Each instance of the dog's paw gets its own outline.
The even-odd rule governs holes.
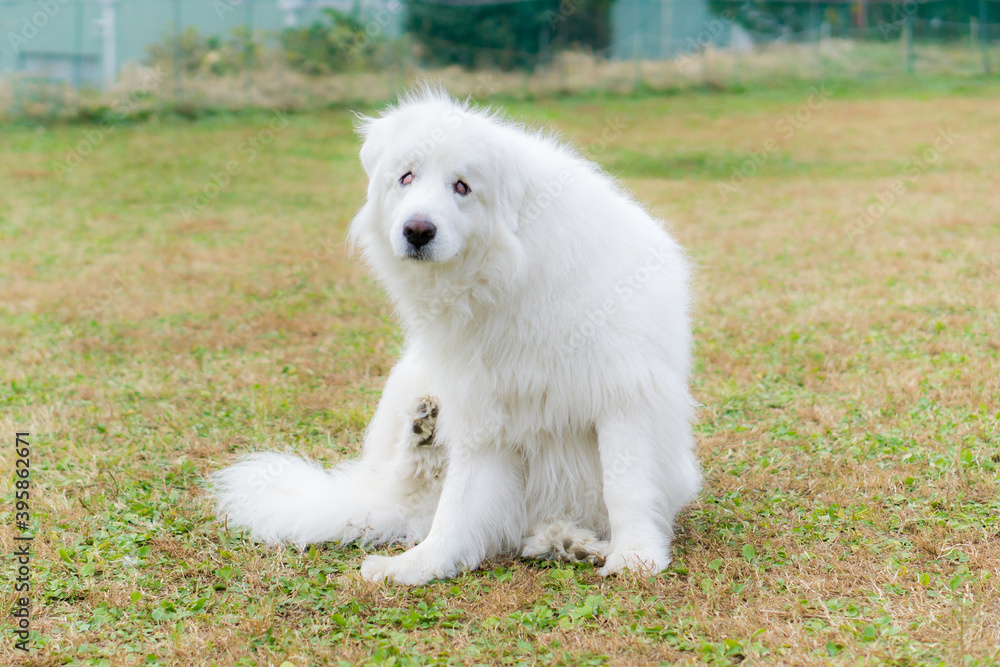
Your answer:
[[[417,447],[429,446],[434,444],[434,431],[439,411],[437,400],[432,397],[422,397],[419,402],[412,416],[410,441],[412,446]]]
[[[604,565],[606,560],[608,543],[599,541],[586,539],[576,542],[571,539],[566,539],[560,544],[554,545],[551,558],[568,563],[590,563],[599,567]]]
[[[366,558],[363,562],[361,568],[361,576],[368,581],[379,582],[387,580],[392,583],[413,586],[423,585],[434,579],[444,579],[453,577],[456,573],[454,569],[438,566],[418,556],[412,556],[410,551],[394,557],[389,557],[373,555]]]
[[[635,575],[646,576],[653,575],[665,569],[670,563],[669,553],[655,553],[649,550],[635,549],[612,552],[607,558],[604,565],[597,573],[602,576],[620,574],[627,570]]]
[[[525,558],[538,558],[572,563],[577,562],[586,562],[599,566],[603,565],[610,548],[609,542],[599,540],[593,531],[579,528],[567,522],[557,521],[542,526],[524,543],[521,554]]]

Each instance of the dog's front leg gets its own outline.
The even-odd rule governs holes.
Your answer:
[[[436,513],[428,537],[417,546],[396,557],[368,556],[360,570],[365,579],[372,581],[387,579],[399,584],[420,585],[433,579],[450,578],[462,571],[475,569],[481,561],[520,541],[524,522],[523,474],[516,454],[493,445],[471,448],[455,448],[449,454],[448,467]]]

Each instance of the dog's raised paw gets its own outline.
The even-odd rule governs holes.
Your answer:
[[[419,401],[412,416],[411,433],[411,444],[417,447],[425,447],[434,444],[434,431],[439,411],[437,400],[432,397],[423,397]]]

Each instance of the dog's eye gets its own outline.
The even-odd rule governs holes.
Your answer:
[[[460,180],[453,184],[454,192],[462,196],[465,196],[471,192],[471,190],[467,184]]]
[[[399,182],[402,185],[408,185],[412,182],[414,178],[413,173],[408,171],[400,177]]]

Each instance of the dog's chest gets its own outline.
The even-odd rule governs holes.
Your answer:
[[[522,443],[545,437],[557,437],[571,430],[584,428],[593,421],[593,412],[566,385],[555,381],[545,369],[523,359],[496,362],[475,354],[459,355],[453,354],[442,360],[439,376],[443,413],[457,412],[466,426],[484,432],[491,439]]]

